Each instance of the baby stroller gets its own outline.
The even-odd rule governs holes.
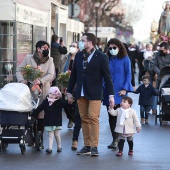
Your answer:
[[[166,66],[162,68],[160,72],[160,80],[161,80],[159,88],[159,96],[158,100],[159,106],[159,114],[156,114],[155,119],[155,124],[157,124],[157,118],[159,118],[160,124],[161,127],[163,125],[163,121],[170,121],[170,66]]]
[[[4,86],[0,91],[0,150],[2,151],[7,149],[9,143],[14,144],[18,143],[22,154],[24,154],[26,150],[26,136],[29,134],[29,135],[33,135],[32,128],[33,130],[34,121],[35,121],[32,117],[31,119],[31,114],[32,110],[38,106],[39,100],[41,94],[39,94],[37,100],[33,100],[31,93],[27,85],[20,83],[9,83]],[[43,146],[43,140],[42,133],[37,131],[35,136],[33,136],[35,140],[35,145],[37,150],[41,150]],[[29,131],[30,133],[26,133]]]

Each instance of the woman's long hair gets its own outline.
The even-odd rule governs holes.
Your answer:
[[[128,55],[126,50],[124,46],[121,41],[115,38],[113,38],[109,40],[107,46],[109,47],[110,44],[112,44],[116,45],[119,49],[118,55],[116,56],[120,59],[121,59]],[[110,55],[110,53],[108,49],[107,53],[109,57]]]

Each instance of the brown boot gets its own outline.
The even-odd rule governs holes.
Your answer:
[[[145,119],[145,124],[148,124],[148,119]]]
[[[145,119],[143,118],[141,118],[141,124],[144,124],[145,123]]]
[[[73,150],[77,150],[77,147],[78,143],[75,139],[72,144],[71,150],[72,149]]]

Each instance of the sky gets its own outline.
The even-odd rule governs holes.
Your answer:
[[[136,40],[142,41],[148,39],[150,35],[151,23],[153,20],[154,19],[158,23],[162,10],[163,12],[162,4],[166,1],[162,0],[143,0],[142,10],[140,7],[139,7],[137,3],[133,3],[139,1],[140,1],[141,4],[141,0],[122,0],[122,2],[126,2],[126,3],[131,5],[132,8],[140,8],[142,11],[141,19],[140,17],[139,21],[138,21],[133,24],[134,32],[134,36]]]

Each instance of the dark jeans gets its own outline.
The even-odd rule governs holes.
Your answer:
[[[75,100],[75,115],[74,122],[75,124],[73,134],[73,142],[74,140],[78,141],[79,134],[81,129],[81,120],[78,108],[77,102]]]
[[[140,105],[140,114],[141,118],[143,118],[148,119],[149,115],[149,111],[150,111],[152,106],[148,105]]]
[[[109,122],[111,133],[112,133],[113,141],[118,138],[118,133],[117,133],[114,131],[116,126],[117,116],[113,116],[108,113],[109,118]],[[116,109],[120,107],[120,104],[119,104],[115,106],[114,109]],[[107,108],[108,111],[109,106],[106,106]]]

